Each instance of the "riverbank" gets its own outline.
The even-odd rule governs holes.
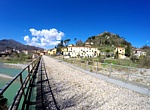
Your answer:
[[[10,76],[5,74],[0,73],[0,78],[12,79],[13,77]]]
[[[28,65],[26,64],[18,64],[8,63],[4,63],[3,66],[5,67],[12,68],[23,69]]]

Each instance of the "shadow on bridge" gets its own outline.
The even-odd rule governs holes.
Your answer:
[[[41,59],[40,63],[39,64],[36,69],[35,74],[34,73],[33,78],[29,86],[27,91],[28,91],[26,96],[26,100],[24,100],[23,107],[24,108],[25,106],[26,110],[29,109],[29,110],[35,108],[37,110],[59,110],[59,108],[55,100],[55,98],[51,89],[51,85],[50,85],[47,73],[45,67],[43,60]]]
[[[15,110],[19,109],[26,110],[59,110],[59,108],[55,100],[55,98],[51,89],[51,85],[50,85],[48,77],[43,60],[40,56],[39,58],[38,58],[32,62],[18,74],[10,81],[5,85],[3,89],[0,90],[0,95],[3,95],[12,84],[17,80],[19,80],[21,84],[21,86],[22,87],[18,88],[18,92],[16,94],[12,94],[14,97],[14,99],[10,106],[9,105],[9,110]],[[28,73],[26,77],[27,78],[23,78],[23,72],[27,70],[28,72]]]

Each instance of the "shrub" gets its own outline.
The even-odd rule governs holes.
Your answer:
[[[149,56],[147,57],[140,58],[139,62],[139,66],[142,67],[150,68],[150,57]]]

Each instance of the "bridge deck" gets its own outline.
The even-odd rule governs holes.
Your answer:
[[[51,89],[51,85],[50,85],[49,81],[45,67],[43,60],[41,59],[40,63],[37,69],[37,71],[35,71],[35,73],[33,77],[33,81],[31,83],[28,88],[29,90],[29,94],[25,101],[24,102],[24,107],[26,107],[22,109],[29,110],[33,109],[40,110],[59,110],[55,101],[55,99],[53,95],[53,93]]]
[[[87,74],[87,71],[82,71],[78,69],[71,66],[70,65],[72,64],[65,63],[47,56],[43,56],[44,61],[46,68],[46,70],[50,73],[48,73],[52,87],[53,92],[60,109],[63,110],[130,110],[128,109],[137,110],[149,110],[150,108],[150,97],[133,91],[116,85],[100,79],[91,75]]]

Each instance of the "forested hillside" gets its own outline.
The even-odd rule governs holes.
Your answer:
[[[126,52],[126,56],[130,56],[130,52],[132,48],[131,42],[130,44],[129,42],[124,39],[126,38],[121,37],[117,34],[113,34],[109,32],[104,32],[104,33],[94,36],[89,37],[86,41],[87,42],[91,42],[94,44],[91,46],[97,47],[102,51],[114,51],[114,48],[120,46],[125,48]]]

